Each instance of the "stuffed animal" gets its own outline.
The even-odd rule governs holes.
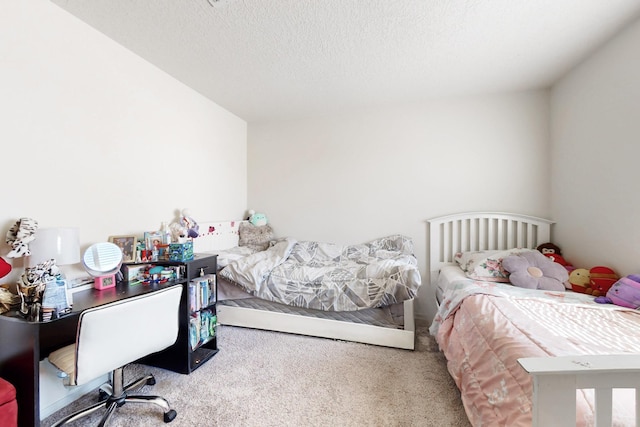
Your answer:
[[[1,278],[9,274],[12,269],[12,268],[11,264],[7,263],[4,259],[0,257],[0,278]]]
[[[565,267],[569,272],[575,269],[569,262],[565,260],[561,253],[560,248],[556,245],[552,243],[548,242],[539,245],[536,249],[544,255],[553,261]]]
[[[255,211],[251,210],[249,212],[249,216],[248,218],[249,222],[255,226],[262,226],[267,225],[267,218],[265,214],[261,213],[256,213]]]
[[[640,309],[640,275],[628,275],[617,280],[607,292],[605,296],[600,296],[594,299],[597,303],[609,303],[633,309]]]
[[[188,209],[182,209],[182,215],[180,219],[180,224],[186,231],[187,237],[194,238],[198,237],[199,233],[199,226],[197,222],[191,217]]]
[[[590,275],[589,270],[582,268],[577,268],[572,271],[569,275],[569,281],[571,288],[574,292],[587,293],[586,290],[590,283]]]
[[[617,275],[611,268],[603,266],[597,266],[587,270],[583,268],[574,269],[569,275],[569,282],[573,291],[581,293],[585,293],[596,297],[605,295],[607,292],[618,279]]]
[[[502,262],[502,267],[510,273],[509,280],[513,285],[524,288],[533,289],[555,291],[565,291],[565,283],[568,278],[568,273],[565,268],[546,257],[539,252],[531,251],[505,257]]]
[[[602,266],[597,266],[590,269],[590,286],[591,290],[590,294],[594,296],[600,296],[605,295],[608,291],[618,279],[618,276],[611,268]]]
[[[27,245],[35,239],[35,234],[38,227],[38,222],[31,218],[20,218],[9,230],[6,235],[6,243],[10,245],[12,249],[7,255],[8,258],[16,258],[32,255]]]

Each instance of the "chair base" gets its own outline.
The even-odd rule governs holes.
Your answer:
[[[149,403],[154,404],[162,408],[164,412],[164,422],[168,423],[174,420],[177,415],[176,411],[170,408],[168,401],[160,396],[148,395],[130,395],[129,392],[135,391],[145,385],[154,385],[156,382],[154,377],[150,374],[144,376],[123,387],[123,368],[119,368],[113,371],[111,383],[101,386],[99,392],[99,402],[71,414],[57,422],[51,427],[58,427],[77,420],[93,413],[103,408],[105,411],[98,425],[103,427],[107,423],[116,409],[122,406],[126,403]]]

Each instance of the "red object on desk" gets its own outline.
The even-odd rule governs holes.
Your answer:
[[[0,426],[7,427],[17,427],[18,408],[16,398],[16,391],[13,385],[0,377]]]

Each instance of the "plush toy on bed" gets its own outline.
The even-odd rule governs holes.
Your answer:
[[[563,266],[551,260],[538,251],[531,251],[505,257],[502,262],[502,266],[504,270],[510,273],[509,280],[514,286],[531,289],[555,291],[565,291],[565,283],[568,279],[568,272]]]
[[[608,291],[618,279],[617,275],[611,268],[603,266],[597,266],[587,270],[583,268],[574,269],[569,276],[569,282],[573,291],[592,295],[596,297],[605,295]]]
[[[575,269],[562,255],[561,250],[558,246],[550,242],[539,245],[536,249],[551,260],[565,267],[569,272]]]
[[[618,279],[608,291],[607,290],[606,296],[600,296],[595,298],[595,301],[599,303],[609,303],[633,309],[637,309],[640,308],[640,275],[629,275]]]
[[[249,214],[248,221],[255,226],[262,226],[267,225],[267,218],[265,214],[263,213],[257,213],[253,210],[249,210]]]

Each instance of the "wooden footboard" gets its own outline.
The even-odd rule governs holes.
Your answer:
[[[533,427],[564,426],[576,425],[576,390],[585,389],[595,389],[595,411],[594,418],[596,426],[613,426],[612,390],[622,388],[635,389],[635,426],[640,426],[640,355],[591,355],[579,356],[523,358],[518,360],[521,366],[533,377]]]

